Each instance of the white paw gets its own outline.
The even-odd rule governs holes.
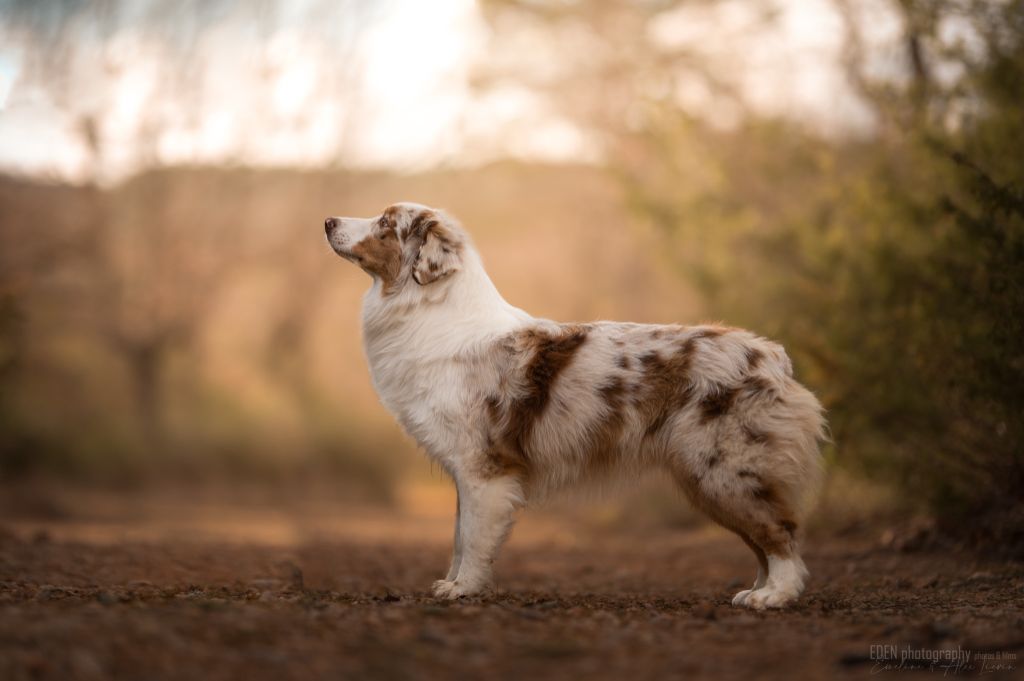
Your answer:
[[[767,587],[749,593],[742,604],[750,608],[757,610],[762,610],[772,608],[781,608],[795,601],[798,597],[798,593]]]
[[[738,592],[733,598],[732,601],[732,605],[737,606],[741,606],[745,605],[748,598],[754,591],[754,589],[749,589]]]
[[[466,596],[471,596],[476,595],[482,592],[486,589],[486,584],[480,584],[462,581],[457,579],[453,581],[445,580],[439,580],[433,583],[433,592],[435,597],[453,600]]]
[[[445,579],[435,581],[432,586],[433,596],[441,598],[449,597],[448,596],[454,586],[454,580],[443,580]]]

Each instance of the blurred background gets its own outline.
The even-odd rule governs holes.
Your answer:
[[[12,518],[91,513],[116,499],[198,498],[292,508],[316,501],[449,516],[454,506],[448,484],[401,432],[373,394],[359,341],[359,304],[369,279],[331,253],[321,231],[324,215],[373,215],[392,202],[410,200],[447,208],[469,228],[506,299],[536,315],[565,320],[615,318],[646,322],[724,321],[778,339],[788,347],[799,377],[819,395],[829,412],[834,440],[825,453],[831,473],[817,522],[835,532],[906,523],[984,543],[1024,547],[1024,3],[1011,0],[208,0],[0,0],[0,511]],[[667,486],[572,505],[589,523],[685,525],[696,522]]]

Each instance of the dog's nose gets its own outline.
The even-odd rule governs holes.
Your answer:
[[[336,228],[339,222],[336,218],[330,217],[325,220],[325,231],[329,232]]]

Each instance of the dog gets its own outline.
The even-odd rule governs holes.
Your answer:
[[[826,436],[823,409],[812,393],[794,380],[790,360],[780,345],[744,330],[714,325],[686,326],[603,322],[566,324],[535,318],[506,302],[491,281],[466,231],[446,213],[416,203],[397,203],[372,218],[329,217],[324,226],[332,250],[373,277],[362,303],[362,335],[372,380],[382,402],[423,449],[455,480],[457,498],[453,556],[447,576],[432,585],[435,596],[450,599],[479,594],[490,586],[494,558],[511,529],[517,508],[598,476],[625,476],[655,469],[666,470],[696,507],[738,535],[756,555],[759,569],[753,586],[736,594],[732,604],[757,609],[783,607],[799,597],[808,574],[798,550],[806,510],[821,475],[820,444]]]

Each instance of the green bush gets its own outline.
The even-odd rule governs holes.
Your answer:
[[[932,83],[910,82],[902,90],[891,84],[877,94],[880,132],[865,139],[824,139],[790,123],[754,120],[738,131],[715,133],[680,115],[665,113],[639,144],[659,149],[637,166],[620,170],[637,212],[663,227],[681,268],[702,288],[712,316],[750,326],[787,344],[801,377],[824,398],[834,435],[836,464],[897,487],[909,507],[928,508],[949,530],[1024,544],[1024,219],[1024,11],[1019,3],[1001,5],[1000,33],[989,36],[985,58],[959,58],[964,76],[944,89]],[[678,168],[681,153],[701,159],[701,170]]]

